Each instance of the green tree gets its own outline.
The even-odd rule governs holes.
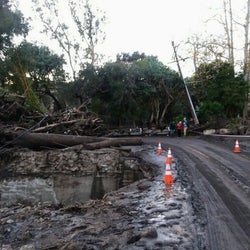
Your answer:
[[[208,121],[211,117],[215,118],[222,117],[229,118],[233,118],[239,115],[243,109],[245,100],[244,98],[246,91],[246,84],[243,79],[243,75],[235,76],[233,66],[229,63],[218,60],[212,63],[208,64],[201,64],[198,68],[196,73],[193,78],[194,82],[191,84],[192,92],[198,101],[199,111],[199,115],[203,122]]]
[[[0,51],[2,51],[6,48],[10,47],[12,43],[13,37],[19,35],[24,35],[28,33],[28,25],[26,21],[20,11],[17,10],[13,11],[10,4],[9,0],[1,0],[0,3]]]
[[[5,56],[6,50],[12,46],[14,45],[12,44],[14,36],[22,35],[26,35],[28,32],[28,25],[26,21],[22,15],[18,10],[13,11],[9,2],[9,0],[1,0],[0,3],[0,83],[2,87],[3,87],[6,80],[7,68],[5,62]]]
[[[5,64],[7,65],[8,73],[6,84],[14,91],[25,95],[30,106],[31,106],[35,109],[40,109],[41,111],[41,106],[39,100],[44,94],[50,96],[59,106],[59,103],[55,97],[52,93],[55,88],[55,83],[64,81],[64,72],[62,67],[64,62],[63,58],[56,55],[50,52],[48,48],[43,46],[39,47],[30,43],[24,42],[19,45],[20,46],[14,48],[10,48],[6,53],[6,57]],[[11,82],[13,84],[8,84]]]
[[[150,117],[149,124],[154,124],[158,127],[163,127],[166,122],[166,117],[167,113],[170,113],[170,106],[173,105],[176,100],[175,98],[179,95],[179,91],[182,87],[181,86],[181,82],[180,78],[176,72],[167,67],[162,63],[155,57],[149,56],[142,60],[136,62],[141,69],[144,81],[144,83],[150,85],[150,95],[148,101],[150,104],[150,111],[151,113]]]
[[[125,53],[117,54],[116,59],[117,62],[130,62],[137,61],[145,59],[146,55],[144,53],[140,53],[138,51],[134,52],[133,52],[131,56],[129,53]]]
[[[71,85],[72,100],[73,99],[77,98],[77,104],[83,105],[86,104],[86,105],[91,102],[93,98],[99,90],[100,86],[100,83],[98,75],[98,67],[95,67],[91,64],[86,64],[84,68],[79,72],[79,78],[74,81]]]
[[[108,63],[101,67],[97,68],[87,68],[80,72],[80,79],[73,84],[75,87],[75,96],[81,95],[82,100],[89,100],[90,106],[95,112],[102,115],[105,120],[110,123],[116,125],[139,125],[146,124],[151,125],[155,124],[158,127],[162,127],[171,114],[170,110],[181,87],[181,82],[178,74],[165,66],[155,57],[142,54],[136,52],[131,55],[124,53],[117,56],[117,61]]]
[[[116,125],[129,124],[129,121],[131,121],[131,110],[130,106],[134,101],[133,91],[134,85],[133,76],[129,74],[129,65],[121,62],[116,62],[110,63],[105,64],[99,74],[100,79],[102,79],[102,85],[97,93],[99,98],[104,105],[101,110],[103,111],[104,106],[106,111],[105,118],[110,122]]]

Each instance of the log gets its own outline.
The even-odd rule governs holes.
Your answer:
[[[49,131],[49,130],[62,125],[73,125],[71,124],[79,122],[82,120],[80,119],[75,119],[77,120],[73,120],[61,122],[51,124],[41,127],[39,127],[33,130],[33,132],[44,132]]]
[[[84,145],[85,148],[91,150],[103,148],[110,147],[116,147],[128,145],[140,145],[142,144],[142,140],[139,138],[114,138],[111,138],[98,142],[89,143]]]
[[[59,134],[39,133],[29,133],[25,134],[15,133],[15,137],[11,145],[16,145],[33,149],[50,148],[64,148],[82,144],[83,148],[91,150],[107,147],[110,147],[126,145],[142,145],[142,140],[138,138],[110,138],[90,136],[85,136],[63,135]]]
[[[85,136],[63,135],[59,134],[41,133],[30,133],[24,134],[16,133],[13,140],[12,145],[16,145],[33,149],[48,148],[61,148],[70,147],[76,145],[102,141],[105,138],[90,136]]]

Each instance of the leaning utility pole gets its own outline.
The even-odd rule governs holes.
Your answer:
[[[179,63],[179,62],[176,51],[173,40],[172,42],[172,45],[173,47],[176,60],[180,76],[182,80],[183,81],[187,96],[188,96],[189,103],[191,108],[192,115],[196,126],[197,125],[199,124],[199,121],[196,114],[191,98],[189,91],[187,87],[187,85],[183,77]]]

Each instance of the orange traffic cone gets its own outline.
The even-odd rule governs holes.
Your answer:
[[[238,140],[236,140],[234,150],[235,153],[239,153],[240,151],[239,143]]]
[[[171,148],[169,148],[168,151],[166,160],[166,164],[172,164],[173,160],[173,158],[171,152]]]
[[[159,155],[163,154],[162,153],[161,143],[159,141],[158,145],[157,154]]]
[[[174,180],[173,182],[173,176],[172,176],[170,164],[166,163],[166,167],[164,179],[164,183],[167,184],[173,184]]]

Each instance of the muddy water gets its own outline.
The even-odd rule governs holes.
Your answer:
[[[122,173],[110,176],[97,173],[92,174],[94,175],[82,176],[60,175],[53,175],[48,178],[36,177],[35,178],[29,177],[23,177],[7,179],[0,181],[0,206],[11,205],[19,203],[24,204],[60,204],[67,205],[84,202],[90,199],[98,199],[102,198],[104,194],[118,189],[142,178],[142,173],[134,170],[127,170]]]

